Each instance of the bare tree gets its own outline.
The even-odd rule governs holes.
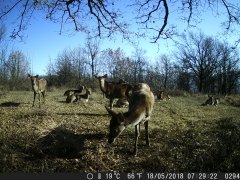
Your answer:
[[[6,65],[7,57],[7,51],[8,47],[5,42],[6,30],[5,26],[2,24],[0,24],[0,83],[1,85],[6,83],[7,77],[7,69]]]
[[[125,81],[131,82],[132,80],[132,69],[133,63],[131,59],[125,55],[124,51],[120,48],[115,49],[117,50],[109,49],[107,49],[102,52],[102,59],[103,59],[105,63],[104,65],[106,69],[106,73],[110,74],[110,77],[115,78],[113,79],[120,78],[127,80]]]
[[[6,33],[6,29],[5,25],[4,25],[0,23],[0,44],[1,46],[1,42],[5,39]]]
[[[97,56],[98,56],[100,52],[100,48],[99,44],[100,42],[95,38],[91,38],[93,37],[88,36],[86,44],[86,53],[90,62],[89,64],[91,68],[91,73],[92,77],[94,77],[97,64]]]
[[[3,48],[2,47],[0,54],[0,81],[1,85],[6,83],[7,79],[8,79],[7,76],[7,68],[6,64],[7,60],[7,50]]]
[[[56,85],[69,85],[73,83],[75,81],[74,76],[75,76],[73,70],[73,61],[71,55],[71,50],[69,49],[65,49],[63,52],[59,53],[58,57],[56,58],[54,67],[56,75],[58,76],[58,84]]]
[[[88,65],[86,59],[84,51],[86,50],[80,47],[76,47],[78,48],[69,49],[65,49],[61,52],[58,55],[54,62],[50,61],[47,67],[47,78],[49,86],[55,85],[62,86],[60,85],[74,86],[78,85],[82,83],[83,78],[90,74],[90,70],[89,72],[86,67]]]
[[[9,56],[7,63],[6,62],[9,74],[9,78],[10,80],[14,80],[20,78],[25,77],[25,76],[29,70],[29,63],[26,56],[25,57],[24,53],[18,50],[14,51],[12,51]]]
[[[6,62],[4,64],[4,68],[6,72],[7,78],[7,82],[10,87],[10,89],[20,88],[24,87],[24,81],[26,76],[29,71],[29,62],[27,58],[22,51],[16,50],[15,51],[11,51]]]
[[[43,12],[47,20],[54,22],[59,23],[60,27],[60,34],[64,29],[64,25],[71,23],[76,31],[87,32],[97,32],[95,36],[105,36],[110,37],[114,34],[120,32],[124,38],[130,38],[134,34],[143,37],[149,37],[154,44],[161,38],[171,38],[176,32],[176,28],[178,21],[183,21],[189,27],[197,26],[197,25],[200,20],[199,16],[209,10],[211,10],[216,15],[221,14],[226,18],[222,20],[223,30],[231,31],[239,29],[240,15],[239,13],[240,5],[237,1],[217,0],[185,0],[175,1],[159,0],[155,1],[145,0],[134,0],[126,2],[121,5],[117,0],[111,0],[107,1],[101,0],[54,0],[50,1],[40,0],[18,0],[16,1],[5,1],[1,2],[0,15],[0,20],[7,20],[7,17],[13,15],[19,17],[12,32],[12,37],[14,38],[22,36],[22,31],[24,31],[30,23],[30,20],[34,13],[39,10]],[[127,27],[138,24],[140,26],[131,33]],[[177,21],[170,22],[170,15],[179,17]],[[13,13],[13,11],[17,11],[19,13]],[[235,42],[240,43],[239,39]],[[129,13],[134,11],[133,15]]]
[[[187,36],[183,36],[183,43],[178,46],[179,50],[176,54],[176,58],[180,61],[182,72],[179,77],[187,79],[191,78],[197,87],[199,92],[206,93],[212,93],[217,92],[222,94],[231,93],[236,89],[239,78],[239,69],[238,65],[239,59],[239,55],[236,50],[232,48],[229,44],[225,42],[223,43],[211,37],[208,37],[201,33],[199,35],[191,33]],[[194,87],[193,82],[190,86]]]
[[[146,68],[148,64],[146,60],[145,54],[146,52],[144,49],[137,47],[136,46],[135,51],[133,55],[133,62],[132,73],[134,78],[132,79],[134,79],[134,83],[141,82],[145,81],[144,80],[144,76],[146,72]]]
[[[190,32],[189,36],[183,36],[183,42],[182,44],[178,46],[179,50],[177,53],[176,57],[181,61],[183,66],[186,70],[190,70],[194,75],[194,80],[198,88],[198,92],[209,91],[210,89],[210,80],[212,79],[208,79],[213,76],[213,71],[216,69],[217,61],[219,57],[219,53],[215,50],[216,46],[215,40],[210,37],[207,37],[203,34],[201,33],[198,35],[191,33]]]
[[[171,61],[170,56],[169,56],[165,54],[164,54],[162,55],[161,55],[158,59],[156,63],[156,68],[158,72],[159,78],[161,82],[160,82],[159,86],[164,89],[169,89],[171,85],[170,85],[174,74],[173,69],[174,71],[173,64]]]
[[[221,56],[218,62],[218,66],[216,72],[217,72],[216,75],[217,82],[218,92],[219,93],[226,95],[227,94],[236,93],[237,86],[238,80],[239,82],[240,73],[238,64],[240,60],[239,54],[237,50],[236,49],[232,49],[230,45],[228,43],[224,42],[225,43],[220,44],[219,49]]]

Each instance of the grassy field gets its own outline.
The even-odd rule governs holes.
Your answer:
[[[235,172],[240,170],[240,116],[240,97],[236,96],[226,97],[220,101],[219,106],[200,106],[208,97],[203,95],[182,96],[174,97],[169,101],[156,101],[151,120],[149,124],[150,147],[145,146],[144,131],[143,126],[139,140],[138,157],[132,156],[134,140],[134,127],[127,128],[119,137],[113,145],[109,145],[107,141],[108,127],[110,118],[107,113],[104,107],[109,102],[98,92],[93,92],[88,103],[79,103],[69,104],[65,103],[64,90],[47,91],[46,104],[39,109],[36,102],[36,107],[32,107],[33,92],[29,91],[22,91],[0,92],[0,172],[108,172],[112,171],[123,172]],[[126,111],[126,108],[118,108],[117,111]]]

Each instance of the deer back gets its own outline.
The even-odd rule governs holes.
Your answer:
[[[154,99],[154,95],[150,89],[148,85],[144,84],[145,85],[139,85],[142,86],[141,88],[134,91],[133,92],[129,101],[129,110],[127,110],[136,117],[141,116],[142,116],[143,113],[146,119],[148,117],[151,115],[153,109]],[[143,84],[142,82],[141,84]]]
[[[126,83],[122,83],[108,82],[106,80],[106,87],[105,85],[106,93],[106,97],[120,98],[124,97],[128,97],[130,96],[129,93],[130,92],[132,88],[130,84]]]

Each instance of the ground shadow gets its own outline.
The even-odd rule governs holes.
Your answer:
[[[66,100],[60,100],[57,102],[66,104]]]
[[[215,148],[211,149],[210,154],[211,152],[212,160],[212,164],[216,167],[222,171],[232,172],[237,171],[240,169],[240,165],[239,161],[240,157],[240,125],[239,120],[234,120],[234,119],[230,117],[231,118],[223,118],[217,121],[216,124],[216,128],[212,129],[215,135],[216,141]]]
[[[0,106],[1,107],[17,107],[22,103],[10,102],[3,102],[5,103],[1,103]]]
[[[197,171],[206,172],[235,172],[239,171],[240,167],[239,158],[240,160],[240,125],[239,120],[235,120],[232,118],[221,118],[214,123],[209,129],[198,129],[191,126],[187,124],[185,129],[180,129],[176,131],[162,131],[153,130],[150,135],[150,144],[151,142],[151,138],[155,140],[159,144],[154,144],[155,148],[150,147],[150,150],[152,150],[152,156],[138,164],[145,171],[155,172],[164,171],[175,171],[184,172],[188,171],[193,172]]]
[[[38,139],[36,144],[31,149],[31,150],[33,157],[31,158],[42,158],[46,157],[51,158],[78,158],[82,156],[82,152],[87,149],[84,147],[84,143],[86,140],[90,140],[95,141],[103,139],[105,135],[100,133],[94,134],[78,134],[72,131],[62,127],[57,127],[50,132],[45,136]]]
[[[83,115],[88,116],[99,116],[97,117],[102,116],[108,116],[107,112],[106,114],[92,113],[55,113],[58,115],[64,115],[69,116],[76,115],[80,115],[78,116],[82,115],[85,116]]]

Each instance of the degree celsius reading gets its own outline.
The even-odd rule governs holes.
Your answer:
[[[120,178],[120,173],[119,173],[113,172],[115,173],[106,173],[106,179],[110,180],[113,179],[120,179],[121,177]]]

